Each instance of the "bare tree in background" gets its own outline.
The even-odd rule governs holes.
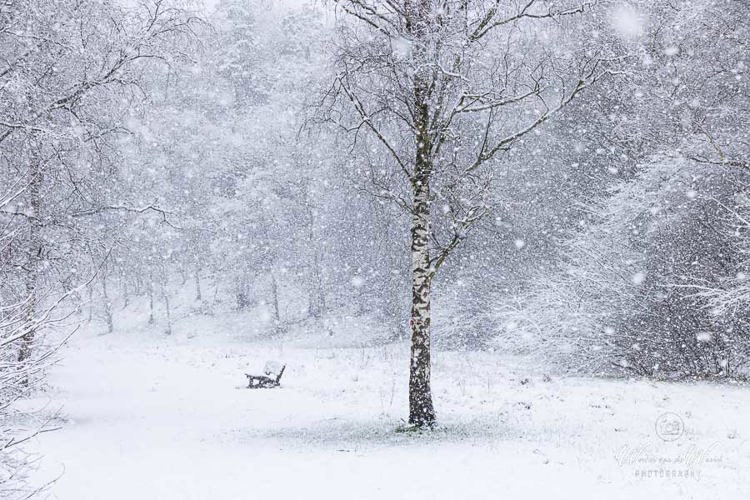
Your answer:
[[[18,281],[16,299],[22,300],[29,320],[40,305],[41,289],[56,287],[55,282],[69,281],[82,256],[102,232],[86,233],[90,218],[110,212],[143,212],[142,208],[111,200],[115,137],[123,134],[122,112],[142,99],[143,64],[180,57],[193,33],[194,18],[164,0],[149,0],[129,10],[106,2],[44,0],[31,0],[27,2],[9,2],[0,7],[0,45],[4,46],[0,64],[0,181],[18,187],[13,203],[6,204],[0,214],[0,223],[15,236],[4,257],[12,261]],[[30,328],[20,340],[18,357],[21,362],[30,357],[36,332]]]

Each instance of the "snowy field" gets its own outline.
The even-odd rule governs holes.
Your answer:
[[[297,343],[262,343],[138,335],[78,335],[65,350],[62,361],[51,371],[48,390],[31,403],[44,407],[47,415],[59,409],[61,430],[38,436],[34,445],[44,456],[37,479],[40,483],[59,476],[49,496],[60,500],[141,499],[432,499],[701,498],[750,499],[750,389],[738,386],[549,378],[528,368],[528,363],[487,353],[436,353],[433,372],[440,428],[423,434],[396,432],[406,412],[406,344],[372,348],[306,348]],[[280,390],[243,390],[245,371],[260,372],[269,358],[289,363]]]

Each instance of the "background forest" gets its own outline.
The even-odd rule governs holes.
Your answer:
[[[64,338],[82,328],[115,336],[145,330],[152,336],[211,337],[214,327],[250,341],[292,341],[315,347],[371,347],[405,343],[414,331],[412,218],[418,216],[399,164],[417,146],[415,184],[422,155],[418,116],[404,116],[417,107],[399,102],[404,74],[420,75],[419,45],[405,34],[420,28],[400,26],[385,34],[378,18],[404,2],[221,0],[204,5],[174,0],[0,0],[0,445],[5,469],[0,475],[0,491],[21,492],[26,455],[16,445],[23,425],[15,403],[44,385],[44,370]],[[437,351],[479,351],[518,355],[549,373],[665,379],[747,379],[750,354],[748,302],[750,298],[750,80],[750,3],[743,0],[601,0],[597,2],[496,1],[428,1],[438,25],[423,56],[437,67],[434,87],[456,103],[445,128],[434,134],[444,145],[434,156],[424,244],[438,259],[426,266],[432,286],[432,343]],[[452,22],[481,13],[471,33],[458,41]],[[487,137],[509,138],[490,153]],[[425,110],[438,112],[445,103],[429,98]]]

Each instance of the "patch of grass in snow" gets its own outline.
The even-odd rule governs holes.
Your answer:
[[[439,423],[430,429],[420,429],[386,417],[376,421],[350,421],[340,418],[331,418],[305,425],[235,430],[231,436],[227,436],[229,441],[250,443],[271,440],[281,443],[286,451],[296,449],[303,452],[313,448],[326,448],[351,451],[369,451],[383,448],[458,443],[486,443],[488,439],[507,439],[507,435],[499,430],[496,425],[488,426],[486,421],[471,421],[463,423]]]

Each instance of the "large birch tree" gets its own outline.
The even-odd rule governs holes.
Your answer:
[[[336,0],[341,13],[338,35],[337,75],[324,101],[325,116],[370,149],[381,152],[381,160],[361,174],[372,182],[374,195],[397,203],[411,215],[411,342],[409,395],[409,424],[415,427],[432,426],[436,420],[431,391],[430,325],[431,291],[436,274],[474,225],[490,211],[486,198],[502,154],[520,142],[605,73],[601,55],[571,44],[560,26],[588,9],[589,4],[529,0],[501,2],[497,0]],[[432,209],[437,202],[441,210]]]

